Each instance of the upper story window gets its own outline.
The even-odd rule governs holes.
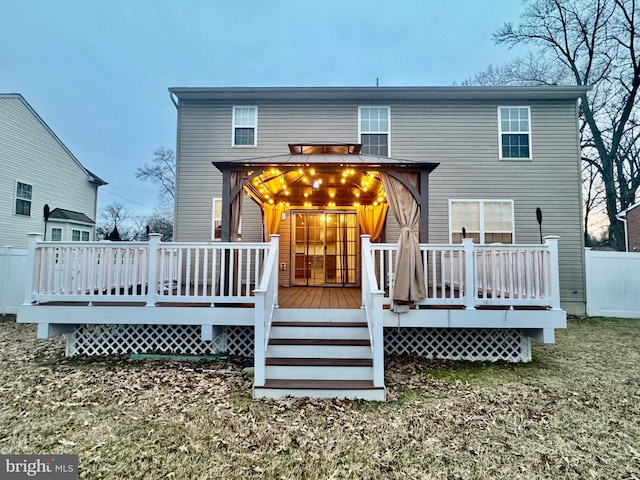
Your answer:
[[[498,107],[499,121],[500,159],[531,159],[531,153],[530,107]]]
[[[16,187],[15,212],[16,214],[21,215],[30,216],[31,209],[32,191],[32,185],[20,182],[17,182]]]
[[[366,155],[389,156],[390,148],[390,107],[359,107],[359,138],[362,145],[361,153]]]
[[[467,238],[472,238],[474,242],[479,244],[502,243],[509,244],[513,243],[514,237],[513,200],[449,200],[450,243],[460,243],[462,239],[462,231],[464,227]]]
[[[233,107],[233,146],[246,146],[253,147],[257,146],[257,107],[249,106],[243,106],[239,107]]]

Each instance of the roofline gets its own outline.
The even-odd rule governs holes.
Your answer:
[[[66,224],[81,225],[86,226],[95,227],[96,223],[92,220],[91,222],[85,222],[78,220],[67,219],[55,218],[49,218],[48,223],[61,223]]]
[[[278,100],[370,101],[401,100],[411,101],[420,100],[507,100],[511,101],[524,100],[576,100],[592,88],[584,86],[498,86],[422,86],[420,87],[175,87],[169,88],[169,92],[180,100],[231,100],[235,101]]]
[[[616,217],[626,217],[626,214],[631,210],[632,210],[637,207],[640,206],[640,201],[638,201],[630,206],[626,209],[616,214]]]
[[[404,169],[426,170],[432,171],[439,166],[439,163],[402,159],[391,157],[383,157],[359,154],[283,154],[269,156],[216,161],[210,162],[218,169],[232,169],[239,170],[249,168],[263,168],[279,166],[293,168],[312,164],[316,168],[333,167],[337,165],[350,166],[360,168],[370,167],[383,170]],[[349,157],[362,160],[370,160],[367,162],[348,162]],[[326,161],[318,162],[313,160],[322,160],[335,156],[335,162]],[[284,161],[294,159],[296,161]]]
[[[100,186],[107,185],[108,183],[85,168],[82,164],[73,154],[60,139],[20,93],[0,93],[0,97],[10,97],[17,98],[23,102],[23,103],[36,118],[64,150],[86,174],[90,178],[90,182]]]

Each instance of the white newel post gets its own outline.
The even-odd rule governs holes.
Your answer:
[[[34,294],[33,290],[35,274],[36,252],[35,252],[37,243],[42,239],[43,235],[39,233],[29,233],[28,236],[27,270],[25,276],[25,293],[23,305],[30,305],[34,299]]]
[[[551,305],[553,309],[560,309],[560,297],[559,274],[558,244],[560,236],[547,236],[543,239],[548,248],[550,255],[550,263],[549,261],[552,300]]]
[[[372,292],[372,303],[373,347],[373,383],[376,388],[384,387],[384,332],[382,314],[383,311],[382,304],[384,293],[381,291]]]
[[[254,316],[255,320],[254,331],[254,387],[260,387],[264,386],[266,378],[266,367],[265,363],[266,359],[265,342],[266,344],[265,319],[265,292],[260,291],[255,294]]]
[[[475,310],[475,292],[476,290],[474,282],[474,258],[475,254],[473,240],[472,238],[464,238],[462,242],[464,247],[465,265],[464,294],[464,305],[467,310]]]
[[[365,255],[371,255],[371,244],[370,240],[371,236],[368,234],[362,234],[361,237],[361,260],[362,268],[361,266],[362,278],[362,282],[364,282],[365,273],[364,262]],[[364,308],[365,304],[365,294],[366,296],[365,288],[361,288],[361,307]]]
[[[162,235],[158,233],[149,233],[148,252],[148,284],[147,301],[146,306],[151,307],[155,307],[158,301],[158,277],[159,251],[160,240]]]

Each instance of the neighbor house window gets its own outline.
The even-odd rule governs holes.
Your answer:
[[[62,239],[62,229],[60,228],[52,228],[51,233],[51,240],[54,241],[61,241]]]
[[[222,211],[222,198],[213,198],[212,207],[212,240],[221,240]]]
[[[386,157],[390,155],[390,107],[359,107],[359,136],[362,146],[361,153],[367,155],[383,156]]]
[[[499,119],[499,132],[500,154],[500,159],[531,159],[531,140],[530,117],[530,111],[529,107],[498,107]]]
[[[257,107],[251,107],[244,106],[240,107],[233,107],[233,146],[257,146]]]
[[[15,214],[21,215],[30,216],[31,209],[32,191],[32,185],[20,182],[17,182],[16,187],[15,210]]]
[[[450,200],[449,205],[450,243],[460,243],[463,237],[462,230],[465,229],[466,238],[472,238],[474,242],[482,244],[499,243],[509,244],[514,242],[513,200]]]
[[[79,230],[74,230],[76,229],[72,230],[72,241],[81,241],[85,242],[89,241],[90,236],[90,232],[89,231]]]

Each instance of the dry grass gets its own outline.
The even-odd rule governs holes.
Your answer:
[[[640,320],[599,319],[571,320],[568,330],[559,332],[557,345],[534,345],[534,361],[527,365],[501,365],[419,361],[415,359],[390,360],[387,378],[391,401],[383,403],[308,400],[252,401],[249,382],[239,376],[205,370],[231,367],[206,363],[204,371],[188,371],[185,364],[157,362],[133,362],[121,359],[65,359],[61,340],[35,340],[35,327],[6,322],[0,323],[0,453],[78,453],[82,479],[210,479],[219,478],[316,479],[389,479],[640,478]]]

